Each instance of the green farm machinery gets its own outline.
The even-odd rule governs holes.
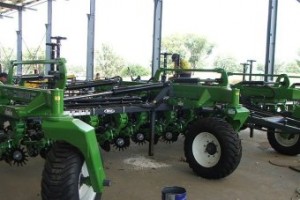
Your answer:
[[[196,74],[207,73],[214,73],[218,75],[216,79],[198,77],[188,78],[178,78],[168,82],[165,77],[167,73],[177,71],[173,69],[162,68],[158,69],[154,77],[147,81],[123,81],[121,77],[115,77],[103,80],[87,81],[69,81],[66,72],[66,61],[58,56],[48,60],[43,60],[12,62],[10,70],[8,83],[0,86],[0,119],[1,123],[0,136],[0,159],[10,164],[23,165],[27,163],[28,158],[40,155],[46,159],[42,177],[42,199],[99,199],[105,187],[110,184],[105,175],[100,151],[100,147],[107,151],[112,147],[123,150],[130,146],[131,142],[142,144],[149,142],[149,155],[153,155],[154,144],[161,140],[167,143],[175,142],[180,134],[185,135],[184,150],[187,162],[194,172],[199,176],[210,179],[217,179],[225,177],[232,173],[237,167],[240,161],[242,154],[241,142],[237,133],[249,116],[249,111],[239,104],[239,90],[229,88],[227,74],[223,69],[203,70],[189,70]],[[29,74],[27,69],[33,66],[38,67],[40,72],[50,66],[50,70],[46,74],[33,72]],[[18,72],[19,67],[23,69],[23,74]]]
[[[240,90],[241,99],[240,100],[242,104],[250,110],[250,115],[245,126],[249,126],[251,138],[253,135],[253,130],[256,129],[266,131],[268,140],[273,149],[280,153],[287,155],[296,155],[300,153],[300,98],[300,94],[299,83],[292,83],[291,78],[286,74],[282,74],[278,75],[273,75],[276,78],[275,81],[257,81],[253,80],[247,81],[245,80],[231,86]],[[251,74],[249,76],[271,76],[271,75]],[[234,76],[234,73],[230,74]]]

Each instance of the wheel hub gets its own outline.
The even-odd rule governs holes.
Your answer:
[[[144,134],[140,132],[136,133],[131,137],[132,141],[140,145],[143,145],[145,142],[146,138]]]
[[[173,138],[173,134],[171,132],[167,132],[165,135],[165,137],[167,140],[171,140]]]
[[[285,147],[289,147],[295,145],[299,139],[299,135],[297,134],[289,134],[279,133],[275,133],[275,137],[278,143],[283,146]]]
[[[116,138],[115,137],[114,143],[115,147],[120,150],[122,149],[123,150],[129,146],[130,144],[130,138],[128,137],[120,136]]]
[[[25,148],[21,148],[17,147],[18,148],[13,148],[10,153],[10,155],[7,161],[10,163],[10,161],[13,161],[13,164],[16,164],[18,166],[24,166],[22,165],[26,164],[27,158],[28,157],[27,152],[23,149]]]
[[[212,133],[206,132],[200,132],[194,139],[192,146],[193,155],[195,159],[201,166],[209,168],[215,166],[219,161],[221,157],[222,150],[220,144],[218,140]]]
[[[206,152],[211,155],[213,155],[217,152],[217,148],[215,144],[212,142],[211,142],[207,144],[206,148]]]
[[[169,143],[177,141],[179,133],[172,131],[168,131],[166,132],[165,132],[163,136],[163,140],[167,143]]]
[[[136,139],[139,141],[144,141],[145,138],[144,135],[145,134],[139,133],[136,135]]]
[[[118,138],[116,141],[116,145],[120,147],[124,146],[125,142],[123,138]]]

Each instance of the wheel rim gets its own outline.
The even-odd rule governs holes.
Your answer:
[[[93,189],[92,186],[85,184],[84,181],[86,179],[90,176],[89,175],[87,167],[86,162],[84,162],[82,167],[81,172],[79,175],[79,183],[78,187],[79,191],[79,199],[82,200],[94,200],[96,196],[96,194]]]
[[[286,147],[290,147],[296,144],[297,144],[297,143],[299,139],[299,134],[287,134],[279,133],[275,133],[275,138],[278,143],[282,146]]]
[[[221,149],[220,144],[218,140],[213,134],[206,132],[202,132],[197,135],[194,140],[192,146],[193,155],[195,159],[201,166],[209,168],[214,166],[219,162],[221,155]]]

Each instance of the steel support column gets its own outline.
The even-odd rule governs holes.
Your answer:
[[[277,15],[278,5],[278,0],[269,0],[268,22],[267,31],[266,53],[265,64],[265,74],[274,74],[274,66],[275,54],[276,34]],[[273,78],[273,76],[265,76],[265,81],[272,80]]]
[[[153,34],[153,38],[152,63],[152,75],[153,77],[155,73],[158,68],[159,68],[160,64],[160,60],[161,44],[162,20],[162,16],[163,4],[162,0],[154,0],[154,17]]]
[[[47,24],[45,24],[46,28],[46,43],[51,43],[52,29],[52,1],[54,0],[48,0],[47,3]],[[46,49],[45,56],[47,60],[50,59],[51,59],[51,46],[47,45],[46,44]],[[46,68],[44,73],[46,74],[50,71],[50,67],[51,68],[49,64],[47,64]]]
[[[18,9],[18,30],[16,31],[17,35],[17,60],[18,62],[22,61],[22,25],[23,21],[22,16],[22,9],[20,6]],[[17,75],[21,75],[22,73],[22,66],[19,64],[17,67]]]
[[[95,26],[95,0],[90,0],[90,14],[87,15],[88,19],[88,23],[87,40],[87,58],[86,75],[86,80],[91,80],[93,79],[94,69],[94,44]]]
[[[0,6],[3,7],[11,9],[14,9],[18,11],[18,30],[16,31],[17,39],[17,61],[22,61],[22,25],[23,21],[22,16],[23,7],[22,6],[18,6],[1,2],[0,1]],[[21,65],[18,65],[17,68],[17,74],[20,75],[22,73],[22,69]]]

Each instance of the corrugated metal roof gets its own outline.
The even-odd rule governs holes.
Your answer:
[[[43,0],[0,0],[0,14],[6,13],[13,10],[20,8],[25,7],[38,2]]]

